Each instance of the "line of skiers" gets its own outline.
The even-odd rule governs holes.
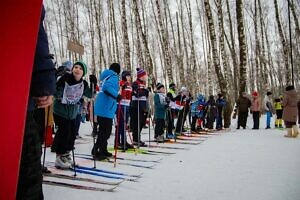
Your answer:
[[[132,82],[132,75],[130,71],[123,71],[121,74],[121,68],[118,63],[114,63],[100,74],[100,79],[98,83],[96,76],[90,74],[90,87],[83,78],[86,74],[86,65],[81,61],[76,61],[73,66],[68,62],[64,63],[65,66],[58,70],[57,91],[53,107],[54,119],[57,130],[55,136],[52,147],[52,152],[56,152],[56,157],[55,166],[62,168],[70,168],[74,163],[72,160],[70,152],[74,149],[74,143],[82,119],[80,115],[88,113],[90,119],[93,123],[93,134],[97,139],[90,153],[97,159],[101,160],[113,155],[107,150],[108,140],[112,132],[112,127],[115,123],[116,129],[115,146],[124,150],[136,146],[145,146],[145,142],[141,141],[141,132],[146,123],[147,118],[151,119],[152,108],[154,111],[154,123],[155,121],[154,135],[155,141],[162,142],[166,139],[171,139],[187,130],[184,129],[187,118],[192,132],[206,128],[212,130],[215,119],[217,121],[216,125],[216,129],[220,130],[223,128],[222,119],[222,109],[227,104],[220,93],[216,101],[212,94],[207,101],[202,93],[194,101],[187,88],[183,87],[176,94],[176,86],[173,82],[169,86],[169,91],[166,93],[164,85],[160,83],[156,84],[155,93],[151,93],[151,88],[147,87],[148,75],[144,69],[136,68],[136,80]],[[127,139],[127,133],[129,126],[132,133],[132,138]],[[151,105],[152,98],[154,103]]]

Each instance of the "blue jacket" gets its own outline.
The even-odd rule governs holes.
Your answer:
[[[102,117],[113,119],[114,116],[116,111],[117,105],[117,99],[119,91],[119,77],[114,71],[107,69],[100,74],[100,90],[96,98],[95,103],[95,115]]]

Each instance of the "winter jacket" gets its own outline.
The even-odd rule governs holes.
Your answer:
[[[56,85],[56,89],[57,91],[55,95],[55,98],[53,106],[53,113],[62,117],[66,119],[71,119],[69,120],[75,119],[78,113],[79,108],[80,104],[80,99],[84,96],[90,98],[92,97],[91,91],[89,88],[88,84],[85,80],[81,79],[77,82],[72,74],[65,73],[57,82]],[[68,88],[70,92],[68,94]]]
[[[225,107],[226,103],[225,99],[221,98],[218,98],[216,101],[217,111],[218,109],[218,115],[221,116],[222,115],[223,107]]]
[[[122,100],[120,102],[121,105],[129,106],[131,101],[132,95],[132,90],[131,83],[123,80],[120,81],[121,92]]]
[[[266,112],[270,112],[273,113],[274,109],[272,103],[272,102],[269,97],[269,96],[266,95],[264,99],[264,109]]]
[[[166,113],[167,104],[166,100],[166,96],[162,93],[156,93],[154,96],[155,112],[155,119],[165,119]]]
[[[282,103],[280,99],[278,98],[279,99],[275,99],[274,106],[275,110],[283,110]]]
[[[251,101],[246,97],[241,96],[237,101],[236,105],[238,109],[238,112],[248,112],[248,110],[251,105]]]
[[[132,98],[131,105],[135,110],[140,109],[144,111],[142,112],[148,112],[149,106],[148,98],[149,96],[149,91],[146,86],[144,82],[142,80],[138,79],[137,80],[133,82],[132,87]]]
[[[298,96],[295,90],[291,90],[289,91],[285,91],[283,99],[283,118],[285,121],[292,122],[296,122],[297,120],[297,115],[298,113],[297,108]]]
[[[100,90],[96,98],[95,103],[95,115],[102,117],[113,119],[114,116],[117,108],[117,100],[119,89],[119,77],[114,71],[107,69],[100,74]]]
[[[254,97],[251,104],[251,111],[254,112],[260,112],[261,110],[261,102],[259,97]]]
[[[42,6],[42,11],[38,35],[36,47],[33,67],[30,90],[30,97],[36,97],[47,96],[54,95],[55,91],[55,81],[56,83],[55,75],[56,69],[55,71],[55,66],[52,60],[52,56],[49,55],[48,39],[43,25],[43,21],[45,16],[45,10]],[[34,101],[30,98],[28,104],[28,110],[34,110],[35,108]]]

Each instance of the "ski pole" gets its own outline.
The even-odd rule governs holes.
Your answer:
[[[118,132],[119,127],[120,117],[121,105],[119,102],[118,106],[117,121],[117,125],[114,127],[116,127],[115,134],[115,145],[114,160],[114,167],[116,167],[116,162],[117,156],[118,146],[119,136],[118,134],[119,130]]]
[[[45,120],[46,120],[46,128],[44,134],[44,145],[43,160],[42,169],[44,169],[45,165],[46,148],[46,142],[48,135],[48,128],[47,130],[49,118],[50,113],[49,115],[50,111],[50,106],[49,106],[45,109],[47,109],[47,113],[46,116],[47,116]],[[45,124],[42,125],[45,126]]]
[[[92,108],[92,120],[93,130],[95,125],[94,123],[95,123],[94,108],[94,102],[92,97],[91,103],[92,105],[91,104]],[[96,139],[96,134],[93,134],[92,132],[93,138],[93,147],[95,147]],[[94,86],[92,82],[91,84],[92,94],[94,98]],[[94,162],[94,168],[96,168],[96,160],[95,155],[93,160]],[[98,130],[97,133],[98,135]]]

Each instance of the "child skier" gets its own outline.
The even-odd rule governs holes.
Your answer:
[[[154,97],[155,111],[155,123],[156,121],[155,130],[155,134],[154,136],[157,142],[164,142],[164,131],[165,125],[166,111],[168,106],[169,100],[165,95],[165,89],[163,84],[159,83],[158,83],[156,87],[157,87],[157,92]]]
[[[76,137],[75,124],[75,119],[77,115],[79,107],[79,103],[80,99],[84,96],[91,98],[91,93],[87,82],[82,78],[87,74],[87,69],[85,63],[81,61],[74,62],[74,64],[70,74],[66,72],[57,82],[56,87],[57,91],[55,95],[55,99],[53,108],[54,118],[55,123],[58,129],[55,135],[54,142],[55,146],[56,156],[55,166],[64,169],[72,167],[74,163],[70,156],[70,151],[74,149],[74,142]]]
[[[129,71],[123,71],[121,75],[122,80],[120,82],[120,87],[121,91],[122,99],[119,103],[121,104],[121,113],[119,117],[118,132],[118,143],[119,148],[125,150],[129,148],[133,148],[133,146],[128,143],[127,144],[126,133],[126,129],[129,117],[129,109],[132,96],[131,77],[131,72]]]
[[[275,128],[283,128],[282,123],[283,122],[282,117],[283,111],[282,100],[282,96],[278,97],[280,98],[275,98],[274,106],[276,113]]]

